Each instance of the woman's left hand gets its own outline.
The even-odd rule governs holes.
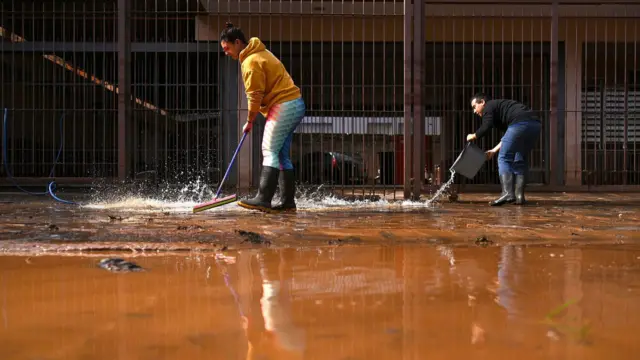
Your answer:
[[[253,124],[254,123],[249,121],[244,125],[243,130],[243,132],[246,133],[250,132],[252,128]]]

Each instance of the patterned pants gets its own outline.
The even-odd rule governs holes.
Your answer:
[[[290,150],[293,137],[293,133],[302,120],[305,114],[305,104],[302,98],[276,105],[271,108],[268,114],[264,131],[262,144],[263,166],[267,166],[284,170],[293,170],[293,165],[290,158]]]

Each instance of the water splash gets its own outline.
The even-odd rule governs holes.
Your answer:
[[[449,180],[440,187],[431,199],[426,202],[427,206],[432,206],[437,199],[444,194],[445,191],[452,185],[455,178],[455,171],[451,171],[451,176]]]
[[[201,179],[197,179],[187,184],[178,186],[166,185],[155,187],[144,184],[128,188],[122,185],[108,186],[103,186],[96,191],[89,202],[85,207],[91,209],[99,209],[130,212],[135,213],[154,213],[161,212],[179,214],[191,213],[194,206],[205,201],[211,200],[215,194],[215,186],[211,186]],[[369,211],[377,212],[402,211],[408,211],[420,209],[429,209],[433,199],[427,202],[406,200],[405,201],[371,200],[364,199],[360,200],[344,199],[325,186],[300,186],[297,191],[296,202],[299,210],[308,212]],[[207,213],[235,214],[251,212],[234,204],[230,204],[225,206],[208,210]],[[234,189],[222,192],[221,196],[230,195]],[[279,194],[275,195],[273,202],[279,201]],[[439,192],[447,190],[443,188]],[[434,198],[439,197],[439,193]]]

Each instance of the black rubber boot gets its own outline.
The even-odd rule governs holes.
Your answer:
[[[518,205],[524,205],[525,203],[525,199],[524,192],[526,183],[524,175],[516,175],[515,178],[515,204]]]
[[[259,185],[258,192],[253,199],[243,200],[238,201],[238,205],[244,208],[266,212],[270,212],[272,209],[271,202],[276,190],[278,179],[279,169],[267,166],[263,166]]]
[[[500,176],[500,180],[502,187],[502,195],[497,199],[489,203],[492,206],[500,206],[505,204],[515,202],[514,189],[514,176],[511,172]]]
[[[279,203],[273,207],[273,210],[280,211],[296,211],[295,194],[296,189],[295,186],[295,175],[293,170],[280,170],[279,180],[280,196],[281,198]]]

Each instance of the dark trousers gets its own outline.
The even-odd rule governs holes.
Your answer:
[[[526,120],[510,125],[505,134],[501,140],[502,144],[498,156],[498,169],[500,175],[511,173],[518,175],[526,175],[529,167],[529,162],[528,160],[530,153],[539,137],[541,130],[541,125],[539,121],[533,120]]]

